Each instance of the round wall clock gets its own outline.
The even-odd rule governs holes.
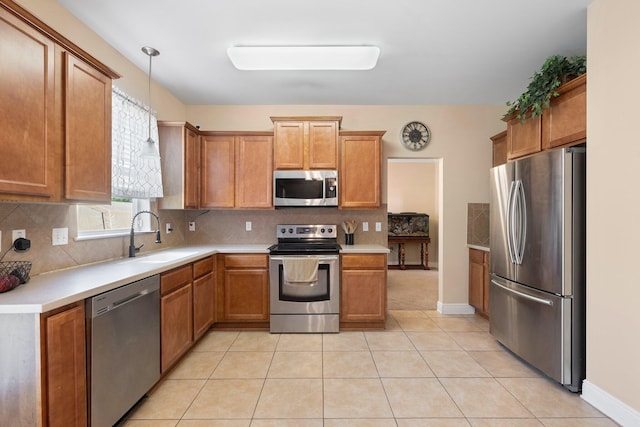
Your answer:
[[[417,121],[413,121],[406,124],[401,131],[401,143],[408,149],[414,151],[418,151],[424,148],[428,143],[430,141],[431,133],[428,127],[424,123]]]

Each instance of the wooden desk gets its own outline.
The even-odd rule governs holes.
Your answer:
[[[398,269],[402,270],[420,268],[425,270],[429,270],[428,261],[428,245],[431,239],[427,236],[389,236],[388,241],[389,245],[398,243],[398,265],[389,265],[388,269]],[[405,243],[420,243],[420,249],[421,263],[413,265],[405,265]]]

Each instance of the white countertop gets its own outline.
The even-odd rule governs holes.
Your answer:
[[[471,249],[475,249],[487,252],[490,252],[490,248],[485,246],[481,246],[477,245],[467,244],[467,247]]]
[[[372,244],[357,244],[351,245],[341,244],[341,249],[342,247],[341,253],[391,253],[388,247],[382,245]]]
[[[0,313],[43,313],[65,305],[79,301],[124,285],[180,266],[217,253],[268,253],[269,244],[218,244],[172,248],[141,255],[134,258],[124,258],[70,268],[33,276],[28,283],[0,295]],[[389,249],[381,245],[342,245],[342,253],[388,253]]]

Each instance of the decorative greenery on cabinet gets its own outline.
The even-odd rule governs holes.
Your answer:
[[[515,116],[522,124],[528,116],[533,117],[542,115],[543,109],[549,107],[551,99],[559,95],[557,89],[563,84],[586,73],[586,56],[573,56],[568,58],[560,55],[552,55],[545,60],[540,70],[536,71],[532,77],[527,89],[516,101],[512,102],[508,101],[507,104],[510,108],[505,115],[504,118]]]

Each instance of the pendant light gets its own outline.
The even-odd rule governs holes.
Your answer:
[[[159,55],[161,53],[153,47],[146,46],[141,49],[145,54],[149,56],[148,86],[148,104],[149,108],[148,117],[148,139],[143,144],[141,155],[142,158],[151,159],[159,159],[159,152],[155,145],[156,142],[152,139],[151,132],[151,82],[152,62],[152,58]]]

